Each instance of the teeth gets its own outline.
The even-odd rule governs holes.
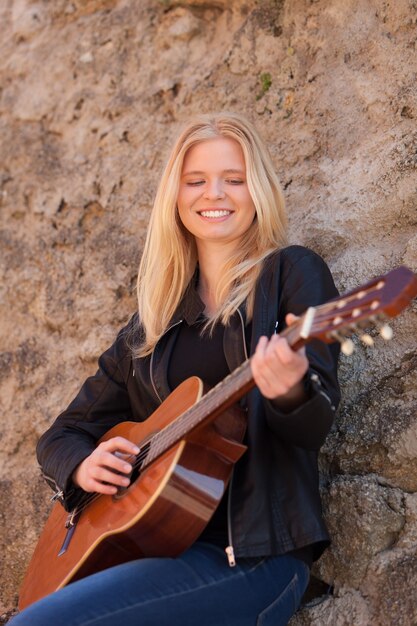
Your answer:
[[[225,216],[229,215],[232,211],[224,210],[212,210],[208,211],[201,211],[200,214],[205,217],[211,217],[216,218]]]

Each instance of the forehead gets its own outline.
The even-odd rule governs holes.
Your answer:
[[[184,174],[188,171],[205,171],[208,169],[213,169],[222,171],[234,169],[239,170],[245,170],[245,164],[244,155],[241,146],[235,139],[227,137],[217,137],[201,141],[189,148],[185,155],[182,170]]]

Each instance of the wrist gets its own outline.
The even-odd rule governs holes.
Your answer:
[[[281,411],[286,412],[290,412],[294,410],[300,406],[304,403],[309,399],[309,394],[303,379],[297,383],[285,394],[279,396],[270,400],[273,406]]]
[[[71,480],[73,484],[76,488],[83,488],[81,482],[80,484],[80,479],[82,482],[82,474],[81,476],[82,467],[81,467],[83,463],[82,461],[75,469],[72,474],[71,476]]]

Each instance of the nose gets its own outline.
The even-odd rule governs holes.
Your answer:
[[[225,194],[223,188],[223,182],[219,179],[213,179],[206,182],[204,193],[204,197],[209,200],[213,200],[220,199],[224,198]]]

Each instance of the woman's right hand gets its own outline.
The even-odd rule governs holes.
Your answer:
[[[139,449],[135,444],[124,438],[119,436],[100,443],[92,453],[78,465],[72,476],[73,483],[87,492],[95,492],[108,495],[113,495],[117,493],[118,487],[122,487],[126,488],[130,483],[130,479],[128,476],[132,471],[132,465],[126,459],[139,453]]]

